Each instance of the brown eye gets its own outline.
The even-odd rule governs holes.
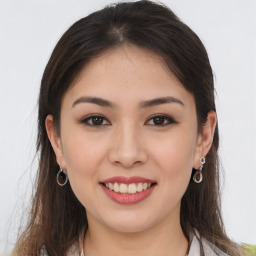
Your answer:
[[[92,119],[91,119],[93,124],[96,125],[101,125],[103,122],[103,118],[102,117],[94,116],[96,117],[92,117]]]
[[[81,121],[83,122],[81,123],[84,123],[89,126],[101,126],[106,125],[106,122],[103,122],[106,120],[103,116],[99,115],[92,115],[88,117],[87,117]],[[108,124],[109,124],[108,120],[107,123]]]
[[[148,120],[152,120],[151,122],[147,122],[151,124],[149,125],[160,126],[164,126],[169,125],[173,123],[177,123],[174,119],[168,116],[164,115],[157,115]]]
[[[165,121],[165,117],[158,116],[158,117],[153,118],[154,122],[154,124],[159,125],[163,125]]]

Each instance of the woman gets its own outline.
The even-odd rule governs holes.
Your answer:
[[[40,161],[36,191],[32,206],[31,218],[14,251],[15,255],[181,255],[240,255],[238,246],[229,239],[225,233],[220,208],[218,161],[217,153],[219,140],[214,95],[213,75],[206,51],[200,39],[166,6],[148,1],[138,1],[113,4],[80,20],[70,27],[57,44],[47,65],[42,80],[39,101],[38,132],[37,149],[40,154]]]

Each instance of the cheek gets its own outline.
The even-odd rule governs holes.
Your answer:
[[[101,159],[105,148],[106,140],[100,135],[101,133],[97,131],[93,132],[88,132],[83,124],[77,124],[70,116],[70,120],[66,120],[63,118],[62,140],[63,152],[66,163],[67,169],[70,172],[76,172],[79,174],[90,175],[90,173],[95,167]]]
[[[188,185],[190,179],[193,166],[193,160],[196,142],[196,136],[193,136],[193,132],[189,131],[185,132],[175,133],[175,136],[170,136],[168,140],[166,140],[162,143],[154,147],[152,152],[152,156],[162,173],[160,182],[165,185],[164,188],[169,196],[179,193],[181,197],[186,189]]]
[[[66,162],[68,172],[73,172],[75,171],[79,173],[79,172],[88,173],[91,169],[93,161],[95,165],[95,163],[94,159],[99,155],[97,149],[98,148],[92,147],[92,146],[87,139],[84,139],[77,135],[72,136],[72,138],[67,136],[65,137],[65,141],[63,141],[63,151]]]
[[[193,132],[189,131],[187,132],[174,133],[174,136],[171,135],[163,140],[162,143],[155,144],[152,148],[153,152],[152,154],[156,156],[159,162],[163,164],[167,172],[172,172],[175,170],[179,172],[182,172],[184,168],[193,166],[193,158],[195,149],[196,141],[196,136],[193,136]]]
[[[104,141],[100,139],[98,135],[92,136],[87,136],[83,133],[73,132],[69,129],[65,134],[63,129],[63,138],[65,138],[62,143],[63,147],[63,152],[66,164],[67,171],[69,178],[70,184],[73,191],[77,197],[84,205],[88,203],[84,197],[84,195],[88,194],[98,186],[99,174],[98,172],[99,166],[104,159],[105,145]]]

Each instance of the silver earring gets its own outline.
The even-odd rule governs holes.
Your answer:
[[[194,182],[199,183],[201,183],[203,179],[202,171],[203,167],[203,166],[205,163],[205,157],[201,157],[200,159],[200,163],[201,165],[199,170],[197,170],[193,177]]]
[[[58,171],[56,179],[59,186],[65,186],[68,180],[68,177],[66,171],[62,170],[61,166],[59,171]]]

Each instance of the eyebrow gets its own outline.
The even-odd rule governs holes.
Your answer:
[[[176,103],[182,105],[180,106],[184,106],[184,103],[180,100],[172,96],[168,96],[166,97],[162,97],[148,100],[140,102],[139,105],[140,108],[145,108],[163,104],[170,103]],[[82,103],[91,103],[96,104],[100,106],[113,108],[117,108],[117,105],[114,103],[102,98],[96,97],[95,97],[84,96],[79,98],[73,103],[72,108],[76,105]]]

